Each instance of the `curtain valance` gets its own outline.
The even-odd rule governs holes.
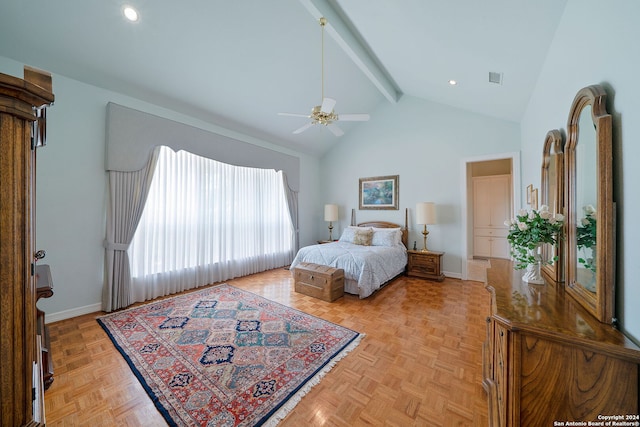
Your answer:
[[[267,169],[282,170],[286,175],[291,190],[299,191],[299,158],[174,121],[110,102],[107,106],[106,135],[106,170],[129,172],[141,170],[145,167],[154,148],[162,145],[170,147],[175,151],[183,150],[232,165]]]

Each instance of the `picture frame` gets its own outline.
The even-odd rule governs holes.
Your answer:
[[[399,175],[392,175],[390,176],[383,176],[363,178],[359,178],[359,209],[364,210],[370,209],[373,210],[399,210]]]
[[[538,189],[536,188],[532,190],[531,201],[531,208],[534,210],[538,210]]]
[[[529,184],[527,187],[527,204],[531,205],[532,203],[533,184]]]

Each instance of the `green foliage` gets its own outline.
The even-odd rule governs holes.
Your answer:
[[[508,236],[507,238],[511,246],[511,254],[515,262],[515,269],[524,269],[527,265],[532,264],[537,262],[536,251],[538,246],[543,243],[557,245],[558,241],[562,236],[564,216],[560,214],[555,214],[550,213],[547,206],[543,205],[539,211],[533,210],[529,211],[525,210],[521,210],[515,219],[504,223],[510,227]]]
[[[596,246],[597,227],[596,226],[596,209],[591,205],[583,206],[584,217],[581,221],[581,225],[576,228],[576,237],[578,249],[589,249],[593,250]],[[585,259],[579,256],[578,261],[588,269],[594,272],[596,271],[595,262],[595,258]]]

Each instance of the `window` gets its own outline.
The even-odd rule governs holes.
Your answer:
[[[182,151],[175,153],[169,148],[162,146],[143,215],[129,250],[131,263],[133,301],[140,301],[232,278],[287,265],[291,262],[294,254],[294,233],[289,211],[282,172],[229,165]]]

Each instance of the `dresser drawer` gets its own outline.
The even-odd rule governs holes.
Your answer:
[[[438,265],[437,260],[432,257],[416,256],[412,256],[411,263],[412,269],[426,273],[435,274],[437,270]]]
[[[506,238],[509,233],[509,228],[493,228],[475,227],[474,230],[474,235],[484,237],[502,237]]]

